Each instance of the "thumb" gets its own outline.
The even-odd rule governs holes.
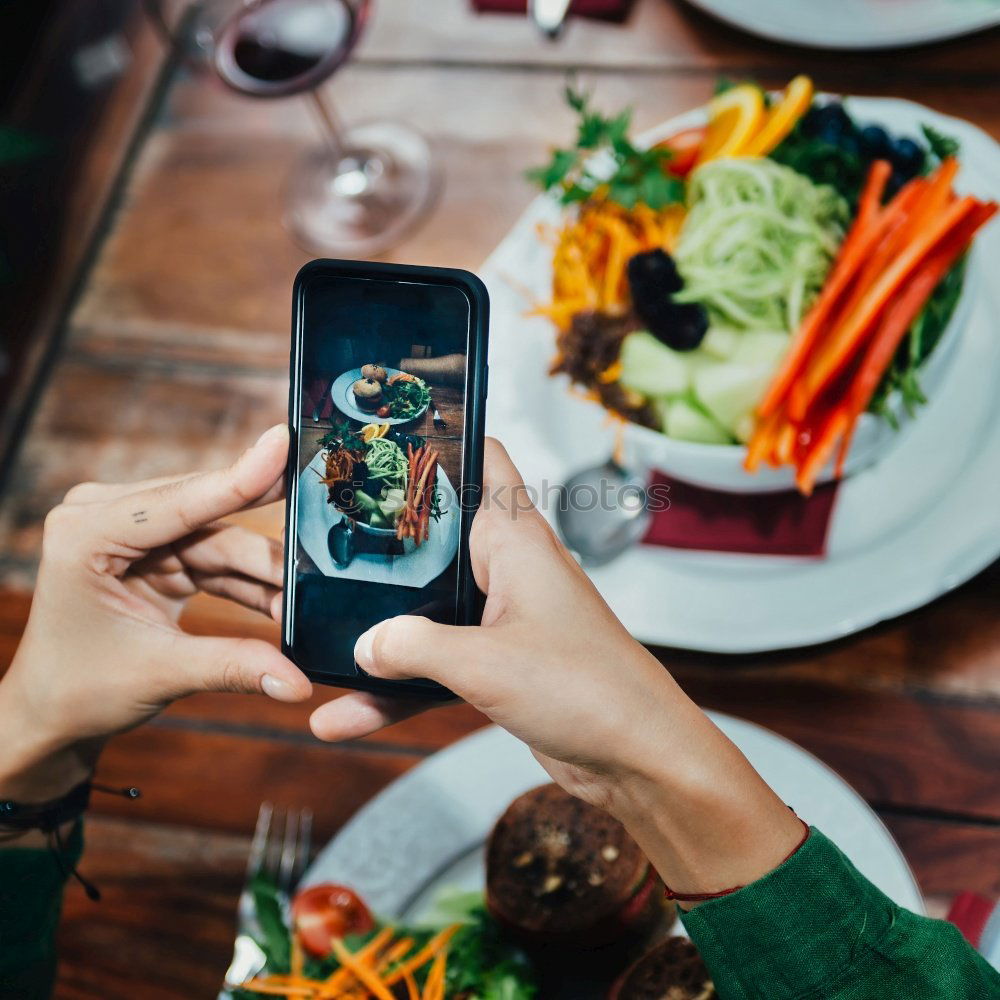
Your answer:
[[[468,662],[473,652],[475,627],[438,624],[425,617],[402,615],[379,623],[360,636],[356,643],[354,653],[356,662],[362,669],[376,677],[389,680],[424,678],[434,680],[456,692],[462,685],[462,666]]]
[[[206,691],[264,694],[278,701],[295,702],[304,700],[311,695],[312,685],[302,672],[276,648],[264,640],[243,638],[185,637],[178,644],[171,668],[172,674],[171,697],[175,698]]]

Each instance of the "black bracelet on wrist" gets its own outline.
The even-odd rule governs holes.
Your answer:
[[[87,808],[92,790],[118,795],[133,800],[142,795],[137,787],[117,789],[96,783],[89,778],[72,788],[61,797],[42,803],[21,803],[14,800],[0,800],[0,833],[21,833],[37,829],[47,835],[50,849],[64,876],[76,878],[91,900],[100,900],[100,892],[97,887],[84,878],[75,866],[67,867],[64,857],[65,849],[61,828],[67,823],[78,820]]]

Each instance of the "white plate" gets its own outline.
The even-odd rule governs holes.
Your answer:
[[[435,895],[444,888],[474,889],[483,885],[482,847],[493,826],[510,801],[524,791],[550,780],[524,744],[497,727],[488,727],[438,753],[404,775],[366,804],[319,854],[303,879],[304,886],[328,881],[353,886],[379,916],[416,921],[426,914]],[[797,745],[757,725],[725,715],[709,714],[788,805],[837,843],[861,872],[898,904],[918,914],[925,913],[923,901],[907,862],[883,824],[860,796],[832,770]]]
[[[457,495],[444,469],[438,465],[438,484],[442,514],[440,521],[430,520],[428,538],[419,546],[408,546],[404,554],[393,556],[374,553],[358,553],[345,569],[338,568],[330,555],[327,541],[330,528],[344,518],[344,514],[327,501],[328,489],[319,482],[319,477],[325,474],[324,454],[320,450],[300,475],[298,494],[298,538],[306,552],[325,576],[412,587],[423,587],[439,576],[448,567],[458,549],[459,533],[459,512]]]
[[[1000,375],[1000,346],[995,317],[1000,314],[1000,286],[984,280],[940,389],[884,460],[841,485],[829,533],[827,558],[820,560],[688,552],[652,546],[637,546],[611,564],[591,572],[592,579],[629,630],[642,642],[715,652],[744,653],[807,645],[841,637],[926,603],[969,579],[1000,555]],[[569,395],[566,383],[546,376],[553,351],[553,333],[547,320],[526,317],[525,290],[540,301],[548,297],[551,277],[550,250],[537,239],[537,224],[559,222],[560,211],[551,199],[539,198],[533,203],[483,267],[482,276],[490,291],[492,320],[488,430],[504,441],[549,518],[555,487],[576,470],[605,460],[614,447],[614,431],[602,408]],[[958,138],[962,145],[959,187],[983,197],[1000,197],[1000,146],[973,125],[907,101],[855,97],[845,103],[862,122],[881,122],[894,132],[916,135],[924,122]],[[976,239],[981,261],[1000,260],[1000,224],[992,223]],[[670,121],[643,138],[651,142],[698,120],[698,111]]]
[[[970,33],[1000,24],[1000,4],[995,0],[814,0],[687,0],[694,6],[736,27],[759,36],[787,43],[832,49],[858,49],[891,48],[938,41]]]
[[[364,410],[357,406],[352,388],[353,384],[363,377],[359,367],[343,373],[333,381],[330,392],[332,402],[341,413],[353,419],[366,423],[396,425],[410,423],[420,418],[427,410],[429,403],[424,405],[417,413],[408,418],[391,417],[387,418],[377,417],[374,412]],[[385,368],[387,378],[399,373],[399,369]]]

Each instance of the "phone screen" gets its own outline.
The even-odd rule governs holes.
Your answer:
[[[328,675],[331,681],[358,675],[353,656],[354,641],[369,627],[392,616],[416,613],[447,624],[468,620],[468,592],[461,564],[471,513],[465,501],[467,401],[475,380],[470,378],[469,364],[474,302],[459,285],[319,273],[311,276],[299,295],[292,400],[293,431],[297,434],[297,468],[289,470],[289,557],[284,638],[297,663],[312,675]]]

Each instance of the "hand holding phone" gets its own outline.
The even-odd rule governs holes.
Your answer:
[[[475,624],[480,600],[469,564],[468,534],[481,492],[488,297],[482,282],[465,271],[320,259],[301,269],[294,288],[289,415],[291,442],[288,461],[283,652],[315,681],[388,693],[450,698],[449,691],[429,680],[384,681],[358,670],[353,654],[355,639],[379,621],[402,614],[420,615],[444,624]]]

